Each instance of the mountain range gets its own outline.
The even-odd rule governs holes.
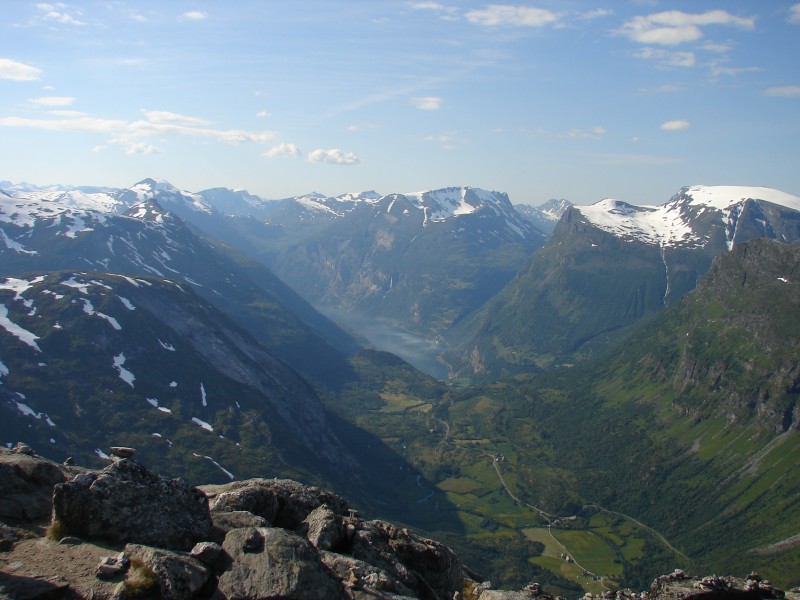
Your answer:
[[[569,540],[603,539],[611,556],[603,571],[615,585],[642,580],[677,564],[758,566],[785,586],[797,555],[795,502],[799,492],[791,476],[798,456],[797,272],[800,232],[800,198],[768,188],[690,186],[661,206],[637,206],[608,199],[587,207],[554,200],[533,210],[512,206],[506,194],[464,187],[382,196],[373,191],[330,198],[318,193],[270,202],[240,190],[184,191],[150,178],[128,188],[0,186],[0,433],[4,442],[26,441],[60,461],[70,455],[96,464],[110,445],[130,445],[162,472],[204,482],[277,474],[328,484],[369,508],[438,535],[512,585],[545,579],[561,590],[604,590],[595,580],[550,559],[544,536],[558,514],[576,517]],[[370,350],[315,309],[313,304],[382,320],[441,343],[451,375],[450,385],[426,376],[391,355]],[[551,234],[545,224],[561,214]]]

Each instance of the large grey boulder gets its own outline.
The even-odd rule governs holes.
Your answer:
[[[418,535],[406,529],[400,529],[389,523],[382,521],[378,521],[379,526],[382,526],[389,536],[389,545],[403,564],[417,574],[420,584],[420,595],[426,596],[425,590],[435,590],[436,595],[442,595],[446,597],[452,597],[453,593],[461,589],[465,574],[461,563],[453,550],[441,543]]]
[[[35,521],[46,521],[50,516],[52,505],[52,494],[54,485],[66,481],[68,469],[58,466],[52,462],[34,455],[30,449],[23,451],[0,448],[0,520],[15,523]]]
[[[385,594],[392,594],[391,598],[406,597],[416,597],[412,590],[407,587],[386,571],[375,566],[350,556],[327,551],[322,551],[320,555],[323,563],[336,578],[344,582],[350,589],[351,594],[363,589],[372,598],[378,597],[383,598]]]
[[[305,536],[313,546],[320,550],[338,550],[346,541],[346,526],[341,516],[335,514],[326,504],[316,508],[308,515],[298,529],[298,533]]]
[[[304,485],[295,481],[282,479],[252,479],[219,485],[202,486],[201,488],[208,496],[212,512],[245,511],[264,518],[273,526],[295,530],[315,508],[325,504],[336,514],[345,515],[349,506],[343,499],[328,491],[312,486]]]
[[[289,531],[278,528],[243,528],[229,531],[222,546],[227,556],[225,571],[219,576],[218,589],[224,598],[243,600],[258,600],[266,598],[276,598],[313,600],[344,599],[343,587],[324,567],[316,550],[308,541]]]
[[[234,510],[236,511],[224,512],[212,511],[211,516],[215,532],[214,539],[221,543],[227,533],[231,530],[246,527],[263,527],[271,525],[268,520],[260,516],[255,515],[247,511]]]
[[[383,521],[374,520],[359,522],[352,541],[351,553],[354,557],[381,568],[396,578],[421,598],[452,597],[455,592],[461,590],[465,576],[462,565],[453,551],[444,545]]]
[[[351,555],[355,558],[386,571],[394,578],[413,591],[416,596],[419,592],[419,582],[413,573],[401,562],[389,544],[390,538],[381,523],[376,521],[363,521],[358,524],[351,545]]]
[[[53,518],[62,524],[70,534],[89,539],[103,539],[118,542],[131,542],[178,550],[190,550],[195,543],[212,539],[212,524],[206,496],[199,490],[177,479],[168,479],[151,472],[138,463],[125,459],[113,463],[101,471],[79,475],[71,481],[56,485],[53,492]]]
[[[160,596],[163,600],[190,600],[204,587],[211,577],[211,573],[208,567],[201,561],[187,554],[136,544],[127,544],[124,550],[125,555],[131,559],[131,569],[137,568],[136,558],[154,573],[158,580]]]

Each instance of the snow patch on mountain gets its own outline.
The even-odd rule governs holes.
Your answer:
[[[25,329],[12,321],[8,316],[8,310],[4,303],[0,303],[0,326],[13,336],[20,340],[22,342],[40,352],[42,352],[36,341],[40,337],[35,334]]]
[[[590,223],[602,230],[629,241],[638,241],[663,247],[682,246],[705,246],[707,232],[694,230],[693,220],[708,210],[718,213],[718,220],[726,227],[728,248],[732,248],[739,214],[744,203],[749,200],[768,202],[800,211],[800,198],[771,188],[738,186],[703,186],[697,185],[684,188],[664,205],[656,206],[639,206],[612,199],[605,199],[591,205],[575,207]]]
[[[600,229],[626,239],[635,239],[651,244],[662,245],[685,244],[699,241],[688,222],[684,220],[682,213],[674,205],[654,206],[637,206],[613,199],[604,199],[592,205],[576,207],[591,223]]]
[[[124,353],[121,353],[113,358],[113,364],[118,372],[119,378],[132,387],[134,387],[135,376],[132,372],[124,368],[124,366],[126,359]]]
[[[496,204],[499,200],[497,192],[490,192],[480,189],[465,187],[453,187],[436,190],[415,192],[403,194],[412,202],[425,211],[426,221],[434,222],[443,221],[451,217],[456,217],[473,213],[484,206]]]
[[[196,424],[206,431],[213,432],[214,428],[207,422],[200,419],[196,417],[192,417],[191,420]]]
[[[691,204],[697,206],[706,206],[719,210],[725,210],[748,199],[761,200],[800,211],[800,197],[795,196],[772,188],[745,186],[708,186],[697,185],[686,188],[683,194],[692,198]]]

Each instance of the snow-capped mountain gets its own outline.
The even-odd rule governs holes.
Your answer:
[[[506,194],[467,187],[452,187],[443,189],[381,196],[371,193],[332,200],[314,196],[292,201],[317,211],[315,220],[303,226],[296,220],[285,227],[292,232],[267,261],[277,274],[312,303],[351,312],[386,318],[410,330],[433,336],[438,335],[464,314],[480,305],[510,280],[532,250],[542,245],[546,237],[515,211]],[[271,216],[274,226],[282,222]]]
[[[290,229],[325,222],[344,217],[362,205],[373,203],[382,197],[377,192],[369,191],[358,193],[346,193],[335,197],[331,197],[315,192],[275,201],[266,205],[263,219],[266,223]]]
[[[265,267],[236,253],[218,242],[201,238],[173,213],[163,209],[160,203],[163,197],[174,205],[185,204],[184,211],[205,215],[201,197],[181,192],[166,184],[147,180],[131,188],[103,194],[46,191],[0,193],[0,275],[17,276],[25,273],[72,269],[150,276],[187,283],[199,294],[258,336],[269,348],[312,379],[340,378],[348,369],[344,354],[358,347],[350,338],[306,303]]]
[[[469,187],[451,187],[439,189],[382,196],[374,191],[342,194],[333,198],[316,192],[275,202],[264,219],[271,224],[291,225],[291,221],[308,222],[324,221],[344,218],[357,210],[380,206],[388,212],[392,211],[395,202],[399,200],[404,203],[404,210],[401,216],[409,216],[417,212],[423,227],[450,219],[486,211],[503,215],[514,234],[525,235],[531,229],[523,224],[519,214],[513,208],[506,194]]]
[[[186,209],[209,214],[214,210],[211,204],[199,193],[194,193],[180,190],[165,180],[157,180],[148,178],[135,184],[120,193],[124,201],[134,195],[139,202],[149,200],[157,199],[159,203],[164,209],[179,213]]]
[[[541,231],[549,235],[552,233],[557,223],[563,215],[573,204],[567,200],[563,199],[551,199],[537,207],[525,204],[514,205],[514,208],[525,218]]]
[[[775,189],[760,187],[695,185],[683,188],[665,204],[660,206],[637,206],[608,198],[589,206],[577,206],[577,210],[595,227],[626,240],[633,240],[668,248],[700,248],[724,242],[729,251],[739,241],[756,237],[775,238],[790,242],[798,237],[798,229],[786,226],[787,211],[800,211],[800,198]]]
[[[202,189],[199,193],[213,208],[224,215],[238,217],[258,217],[264,214],[272,202],[265,200],[242,189],[219,188]]]
[[[557,362],[571,363],[611,344],[643,317],[668,307],[694,288],[715,257],[752,238],[769,238],[784,242],[800,241],[800,198],[769,188],[726,186],[689,186],[682,189],[662,206],[637,206],[608,198],[589,206],[573,206],[564,213],[547,245],[535,253],[513,281],[482,308],[457,324],[446,338],[453,349],[447,360],[462,372],[483,373],[524,370]]]

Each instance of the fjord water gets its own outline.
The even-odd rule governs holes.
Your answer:
[[[387,319],[349,313],[325,306],[316,306],[315,308],[355,337],[363,339],[368,347],[377,350],[389,352],[401,358],[419,370],[439,380],[447,380],[448,370],[437,357],[445,349],[436,342],[402,329]]]

